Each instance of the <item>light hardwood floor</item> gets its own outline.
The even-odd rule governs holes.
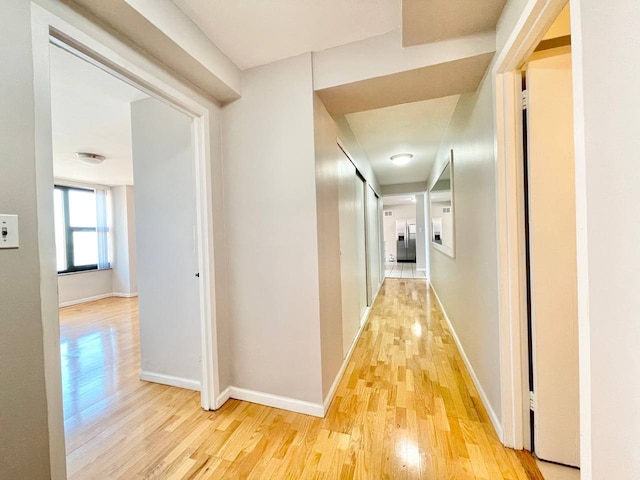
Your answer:
[[[157,478],[196,479],[416,479],[528,479],[516,453],[501,446],[434,299],[424,280],[387,279],[377,300],[327,416],[321,419],[230,399],[218,412],[201,411],[197,392],[138,381],[139,361],[136,299],[109,299],[61,309],[61,342],[69,479],[152,479]]]

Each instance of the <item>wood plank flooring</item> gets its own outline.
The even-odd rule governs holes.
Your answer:
[[[515,451],[504,448],[497,438],[435,300],[424,280],[387,279],[370,315],[369,322],[357,346],[327,416],[322,419],[230,399],[217,413],[200,410],[198,393],[139,381],[137,299],[112,298],[61,310],[61,343],[69,478],[74,479],[408,479],[528,479]]]

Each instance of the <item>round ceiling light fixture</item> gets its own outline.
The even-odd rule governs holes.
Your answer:
[[[101,164],[106,158],[105,156],[93,153],[83,152],[76,152],[72,155],[77,159],[88,164]]]
[[[398,166],[402,166],[408,164],[411,160],[413,156],[413,154],[407,153],[399,153],[401,154],[396,154],[391,156],[390,159],[394,164]]]

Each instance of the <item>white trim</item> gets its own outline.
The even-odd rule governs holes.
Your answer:
[[[483,388],[479,380],[456,332],[432,283],[429,281],[429,285],[439,305],[440,309],[457,346],[463,360],[472,379],[487,412],[499,438],[502,442],[503,434],[503,430],[497,415],[493,409]]]
[[[59,303],[59,308],[61,308],[80,304],[87,303],[99,300],[106,298],[114,297],[125,298],[132,298],[138,296],[138,292],[129,293],[125,293],[109,292],[110,293],[101,294],[94,296],[77,299]]]
[[[157,373],[141,370],[139,374],[139,379],[143,381],[155,383],[187,389],[196,391],[200,391],[202,385],[196,380],[190,379]]]
[[[113,291],[112,296],[116,297],[125,298],[129,298],[138,297],[138,292],[124,293],[114,292]]]
[[[207,98],[160,65],[152,62],[141,53],[66,5],[56,0],[37,0],[38,4],[31,2],[32,16],[31,28],[34,70],[36,149],[35,160],[37,187],[38,244],[41,268],[41,297],[45,366],[45,377],[48,411],[51,476],[54,480],[66,478],[59,342],[58,300],[56,296],[53,209],[50,190],[53,183],[49,70],[50,35],[55,34],[58,46],[63,40],[69,50],[119,78],[132,83],[151,95],[171,103],[173,107],[190,114],[193,119],[195,146],[196,191],[198,206],[198,230],[201,306],[202,357],[201,404],[205,410],[214,407],[212,399],[218,398],[219,382],[217,340],[212,223],[212,189],[210,131],[210,110],[220,105],[215,101]]]
[[[89,189],[97,190],[101,190],[112,191],[110,186],[94,183],[85,182],[59,177],[54,177],[54,181],[55,185],[65,186],[67,187]]]
[[[230,399],[230,387],[226,387],[220,394],[216,399],[216,405],[217,405],[216,409],[219,408]]]
[[[519,73],[511,72],[497,76],[495,85],[497,102],[496,115],[497,130],[496,203],[498,259],[501,384],[502,422],[505,434],[503,441],[507,446],[518,449],[529,446],[528,423],[528,395],[524,394],[523,382],[528,382],[526,311],[526,281],[524,235],[524,206],[522,161],[521,128],[521,105],[518,101],[521,78]],[[500,131],[501,121],[505,123],[505,131]]]
[[[450,149],[448,156],[448,160],[442,164],[440,170],[430,186],[429,186],[427,191],[429,206],[429,215],[431,216],[431,191],[437,183],[444,170],[449,166],[450,170],[451,207],[452,221],[452,247],[445,246],[434,241],[431,233],[429,230],[429,238],[431,246],[442,253],[452,258],[456,258],[455,253],[456,242],[455,240],[456,236],[455,207],[454,160],[454,150]],[[429,219],[429,227],[431,227],[431,218]]]
[[[416,271],[426,272],[428,270],[425,268],[416,268]]]
[[[107,294],[102,294],[94,296],[77,299],[59,303],[59,308],[61,308],[95,301],[114,296],[112,293],[105,293]]]
[[[574,124],[576,195],[576,225],[578,312],[580,407],[580,463],[581,479],[588,480],[594,479],[593,468],[592,419],[592,395],[591,354],[591,333],[589,316],[590,310],[588,236],[586,148],[584,86],[583,76],[584,66],[583,62],[582,3],[571,0],[572,58],[574,102]]]
[[[216,400],[217,408],[220,408],[225,402],[231,398],[263,405],[315,416],[323,418],[326,414],[331,403],[335,395],[338,386],[342,378],[362,333],[366,327],[372,308],[368,306],[363,315],[362,323],[355,338],[350,347],[331,387],[322,405],[281,396],[231,386],[222,391]],[[384,282],[383,280],[378,287],[373,302],[375,303]]]
[[[498,54],[491,74],[494,80],[496,138],[496,204],[498,255],[501,386],[502,423],[504,432],[502,440],[506,446],[518,449],[529,447],[528,398],[528,365],[527,358],[525,277],[524,256],[523,189],[522,183],[521,100],[520,69],[567,2],[567,0],[528,0],[504,47]]]
[[[229,389],[229,397],[235,399],[295,412],[315,416],[320,418],[324,417],[324,409],[322,404],[309,402],[282,396],[231,386]]]

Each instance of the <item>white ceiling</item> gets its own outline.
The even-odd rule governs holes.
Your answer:
[[[403,29],[404,46],[483,32],[494,28],[506,0],[171,0],[188,17],[242,70],[311,51],[321,51]],[[434,66],[366,80],[323,90],[318,93],[332,115],[344,115],[366,153],[381,185],[424,182],[428,177],[440,144],[461,93],[475,91],[494,53],[487,53]],[[388,158],[398,152],[414,153],[414,160],[408,166],[396,167]],[[376,62],[375,52],[371,52],[370,61]]]
[[[401,25],[401,2],[396,0],[182,0],[172,0],[204,33],[216,45],[242,70],[311,51],[319,51],[353,42],[399,29]]]
[[[460,96],[452,96],[349,114],[345,117],[356,137],[364,150],[381,185],[421,182],[426,181],[432,167],[443,136],[448,126]],[[399,166],[392,163],[389,158],[393,154],[411,152],[414,156],[409,165]]]
[[[405,194],[406,195],[401,195],[383,196],[383,203],[384,207],[389,206],[406,205],[415,204],[414,199],[415,201],[415,195],[411,195]]]
[[[54,177],[106,185],[133,185],[130,103],[145,98],[147,95],[92,65],[52,45],[51,52],[52,137],[53,143]],[[72,157],[74,152],[88,152],[100,154],[108,158],[100,165],[85,164]]]

